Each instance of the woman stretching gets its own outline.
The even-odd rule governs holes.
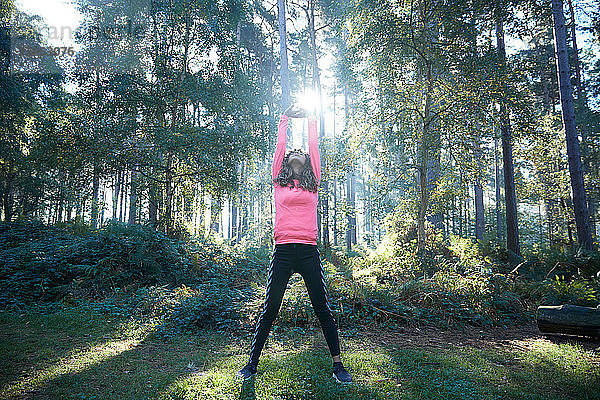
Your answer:
[[[256,374],[259,357],[269,333],[273,322],[278,313],[290,276],[296,272],[300,273],[307,288],[313,309],[319,320],[333,360],[333,376],[339,383],[348,383],[353,380],[341,362],[337,325],[328,303],[323,269],[317,244],[317,192],[321,177],[321,167],[317,135],[316,120],[313,116],[308,117],[308,139],[309,154],[305,154],[301,149],[294,149],[285,154],[287,139],[287,128],[290,117],[299,118],[307,118],[307,110],[297,109],[292,105],[281,115],[278,128],[278,139],[272,169],[272,178],[274,183],[275,217],[274,235],[275,245],[268,273],[266,296],[254,333],[249,361],[242,369],[237,372],[237,376],[247,379]]]

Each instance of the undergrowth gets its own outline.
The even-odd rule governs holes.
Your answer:
[[[68,307],[84,307],[96,312],[152,321],[159,336],[174,336],[180,332],[207,329],[223,332],[252,333],[264,300],[267,272],[271,250],[265,247],[229,246],[211,238],[170,238],[148,227],[110,221],[96,231],[78,223],[50,226],[34,221],[0,223],[0,305],[1,309],[25,312],[33,308],[49,313]],[[391,326],[433,324],[442,327],[499,325],[533,320],[538,305],[572,304],[593,307],[598,306],[597,252],[573,254],[537,247],[515,264],[515,258],[492,240],[480,243],[453,235],[444,236],[429,229],[425,249],[418,250],[414,223],[398,214],[394,214],[386,220],[387,236],[376,249],[355,245],[351,253],[336,249],[321,250],[329,302],[339,326],[349,332],[378,324]],[[291,277],[275,326],[294,327],[319,326],[301,275],[295,274]]]

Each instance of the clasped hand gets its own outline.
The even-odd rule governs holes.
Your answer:
[[[291,104],[284,112],[283,114],[289,117],[294,118],[305,118],[309,116],[309,115],[308,111],[304,108],[296,105],[295,104]]]

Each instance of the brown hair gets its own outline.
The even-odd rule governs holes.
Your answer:
[[[305,162],[299,174],[298,181],[298,187],[312,192],[316,192],[318,187],[317,181],[310,159],[310,155],[301,149],[288,150],[283,158],[280,172],[273,181],[283,187],[295,187],[293,179],[293,168],[289,165],[288,160],[291,154],[296,153],[304,154],[305,158]]]

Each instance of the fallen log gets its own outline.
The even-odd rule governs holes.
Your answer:
[[[600,338],[600,306],[595,308],[579,306],[567,304],[556,306],[538,306],[536,313],[536,318],[538,329],[543,333],[554,333],[567,334]]]

